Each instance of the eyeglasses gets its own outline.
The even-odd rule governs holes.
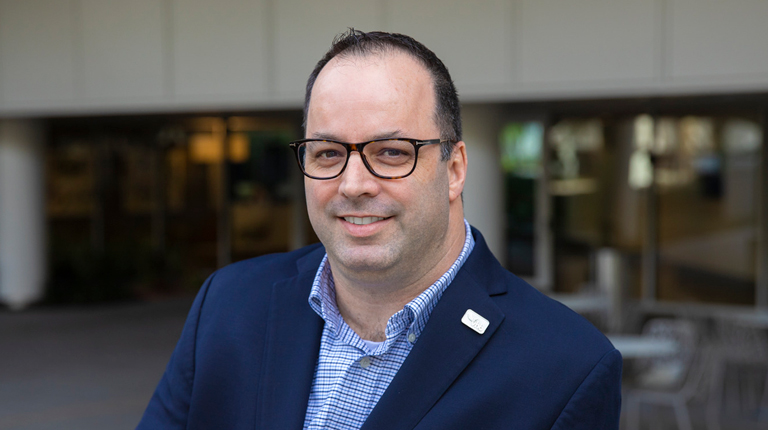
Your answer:
[[[350,144],[331,140],[307,139],[292,142],[288,145],[293,149],[297,157],[298,163],[304,175],[312,179],[325,180],[336,178],[342,174],[346,167],[352,152],[357,151],[368,171],[375,176],[384,179],[399,179],[409,176],[415,169],[419,150],[422,146],[451,142],[447,140],[436,139],[422,140],[404,138],[395,138],[393,139],[378,139],[366,142]]]

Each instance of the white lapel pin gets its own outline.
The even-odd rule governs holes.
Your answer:
[[[489,325],[489,321],[474,311],[469,308],[465,313],[461,320],[461,322],[473,330],[482,335],[486,330]]]

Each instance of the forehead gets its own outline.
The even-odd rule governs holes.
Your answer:
[[[375,127],[406,132],[414,129],[434,126],[435,94],[431,76],[424,66],[410,55],[399,52],[377,54],[337,56],[328,63],[319,74],[312,91],[307,119],[307,133],[323,133],[354,124],[361,132]]]

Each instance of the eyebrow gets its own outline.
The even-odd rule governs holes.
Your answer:
[[[381,133],[372,136],[372,138],[366,140],[365,142],[380,139],[385,139],[403,137],[402,132],[400,129],[392,131]],[[335,135],[330,133],[317,132],[311,133],[311,138],[316,139],[326,140],[343,141]]]

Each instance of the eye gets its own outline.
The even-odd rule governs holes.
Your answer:
[[[342,156],[341,152],[337,150],[331,149],[325,149],[327,150],[323,150],[316,153],[316,158],[321,158],[328,159],[340,157]]]
[[[399,149],[395,148],[386,148],[381,151],[380,155],[386,157],[396,157],[408,155],[405,152]]]

